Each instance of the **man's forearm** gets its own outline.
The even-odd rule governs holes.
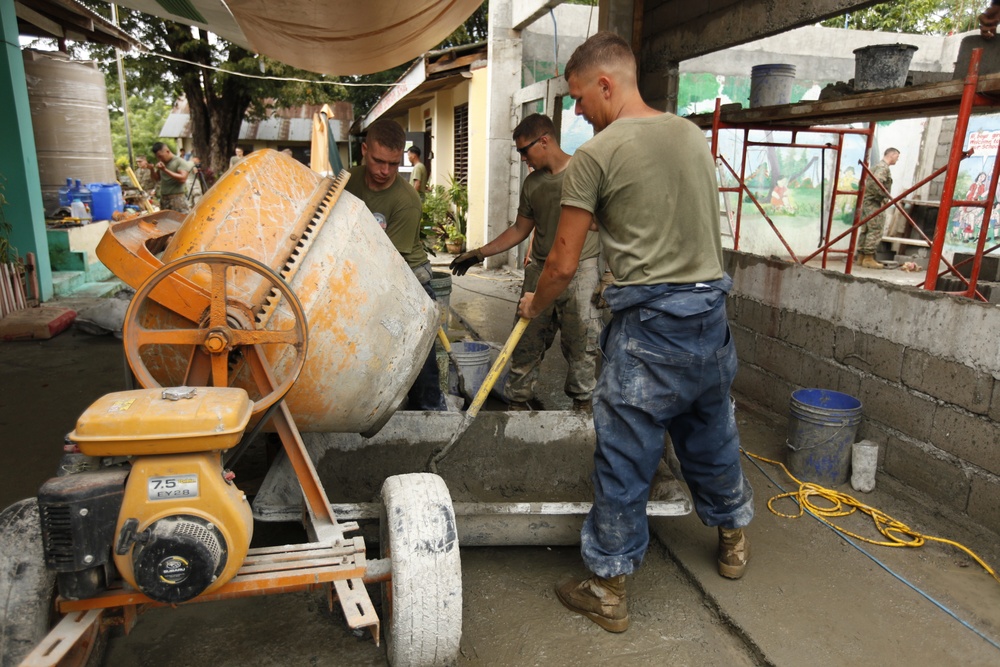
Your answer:
[[[525,226],[517,222],[509,227],[494,239],[480,248],[481,253],[486,257],[493,256],[511,249],[526,239],[533,228],[533,223],[525,229]]]

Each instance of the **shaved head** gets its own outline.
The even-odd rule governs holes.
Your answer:
[[[599,71],[614,75],[619,84],[637,84],[636,59],[628,43],[618,35],[608,31],[601,31],[589,38],[574,51],[564,70],[564,75],[567,80],[572,76],[585,77]]]

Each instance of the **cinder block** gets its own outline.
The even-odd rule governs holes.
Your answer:
[[[970,496],[971,482],[969,475],[956,458],[939,451],[927,444],[904,440],[897,437],[890,437],[886,450],[884,469],[886,473],[935,499],[961,511],[965,511]]]
[[[993,421],[1000,422],[1000,379],[994,378],[994,383],[993,394],[988,414]]]
[[[860,397],[862,376],[860,372],[850,367],[842,366],[838,366],[838,382],[836,386],[836,390],[855,397]]]
[[[840,382],[841,368],[830,360],[805,355],[797,382],[804,387],[826,389],[840,391]]]
[[[754,365],[744,363],[739,370],[733,384],[733,392],[744,396],[770,410],[779,414],[788,414],[790,396],[793,389],[789,383],[766,372]]]
[[[799,347],[816,356],[828,358],[833,357],[835,327],[828,321],[815,317],[785,310],[780,320],[780,327],[779,338],[788,344]]]
[[[844,327],[837,327],[835,334],[835,359],[843,364],[855,367],[894,382],[900,382],[904,346],[890,341]]]
[[[985,414],[989,411],[993,390],[994,381],[992,376],[960,363],[935,356],[913,348],[909,348],[904,351],[901,379],[904,385],[946,402],[954,404],[979,414]]]
[[[967,512],[969,516],[992,531],[1000,533],[1000,512],[997,512],[997,507],[1000,507],[1000,480],[997,476],[974,472],[971,476],[971,488],[969,496]]]
[[[755,356],[757,365],[766,370],[793,384],[801,383],[803,360],[803,354],[800,350],[784,344],[773,338],[758,335]]]
[[[934,401],[917,395],[896,384],[886,382],[878,378],[864,377],[861,381],[859,400],[863,403],[862,413],[866,418],[878,421],[916,440],[928,441],[934,420],[934,414],[938,407]]]
[[[940,406],[935,413],[930,441],[939,448],[994,474],[1000,474],[1000,425],[988,418],[970,414],[948,406]]]
[[[773,338],[778,336],[781,314],[780,310],[753,300],[746,300],[740,305],[738,323],[759,334]]]
[[[1000,258],[992,255],[984,255],[982,258],[978,280],[994,282],[1000,281]],[[966,278],[971,278],[971,272],[974,261],[974,254],[968,253],[955,253],[952,263],[956,266],[960,274]]]
[[[745,327],[730,323],[730,330],[736,345],[737,354],[740,364],[747,363],[751,364],[755,363],[755,355],[757,335]]]

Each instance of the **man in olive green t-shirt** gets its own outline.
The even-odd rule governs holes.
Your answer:
[[[597,341],[601,326],[600,311],[590,303],[600,283],[598,234],[590,232],[582,250],[579,267],[569,286],[546,311],[533,318],[512,354],[510,371],[504,390],[512,410],[527,410],[535,408],[535,388],[545,353],[554,341],[556,333],[560,332],[562,353],[568,364],[564,390],[573,401],[573,410],[589,412],[596,379]],[[533,232],[529,262],[525,268],[521,294],[534,291],[553,243],[559,220],[563,179],[571,157],[562,150],[556,138],[556,130],[550,118],[541,114],[531,114],[513,130],[513,139],[522,160],[533,170],[526,178],[521,188],[520,203],[514,224],[484,246],[459,255],[451,264],[452,272],[460,276],[483,259],[506,251],[525,240]]]
[[[432,277],[431,265],[420,238],[421,202],[414,189],[398,177],[405,141],[405,134],[401,126],[392,121],[379,119],[369,127],[362,145],[363,165],[352,168],[345,190],[363,201],[431,298],[437,300],[429,284]],[[408,408],[414,410],[446,410],[446,405],[441,389],[435,351],[433,347],[422,369],[408,393]]]
[[[162,142],[155,142],[152,147],[152,151],[157,159],[156,170],[152,172],[153,180],[159,183],[160,199],[160,208],[173,210],[182,213],[188,213],[190,209],[185,192],[185,185],[192,166],[182,158],[173,154],[172,150]]]
[[[414,145],[409,148],[407,152],[408,159],[413,168],[410,178],[410,184],[414,189],[422,198],[427,189],[427,183],[428,175],[427,168],[421,160],[421,152],[420,148]]]
[[[638,93],[636,60],[629,44],[611,32],[599,32],[578,47],[563,70],[576,112],[593,125],[596,135],[575,152],[564,179],[559,227],[535,294],[525,294],[518,307],[523,317],[534,317],[552,301],[572,279],[588,232],[595,223],[615,282],[603,292],[613,317],[600,336],[604,363],[594,394],[594,502],[581,531],[581,555],[592,577],[561,582],[554,591],[563,605],[615,633],[627,630],[626,576],[637,571],[649,542],[646,502],[669,434],[700,520],[718,530],[717,569],[722,577],[737,579],[744,575],[751,551],[744,529],[753,518],[753,491],[741,468],[740,441],[729,390],[737,369],[736,351],[727,323],[725,301],[733,282],[723,269],[716,167],[704,135],[691,121],[648,107]]]

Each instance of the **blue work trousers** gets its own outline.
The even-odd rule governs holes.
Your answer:
[[[436,353],[436,343],[431,349],[419,373],[407,394],[407,410],[436,411],[445,411],[447,407],[444,395],[440,386],[440,377]],[[428,281],[421,285],[430,298],[437,302],[436,296]]]
[[[753,518],[753,492],[740,466],[740,443],[729,390],[737,369],[736,351],[727,322],[724,295],[709,310],[681,318],[653,308],[635,305],[616,313],[600,337],[604,363],[594,394],[593,411],[597,440],[594,461],[594,505],[583,525],[581,551],[585,564],[595,574],[606,577],[633,573],[640,565],[649,541],[646,507],[652,478],[664,451],[665,431],[670,434],[698,515],[707,526],[745,527]]]

